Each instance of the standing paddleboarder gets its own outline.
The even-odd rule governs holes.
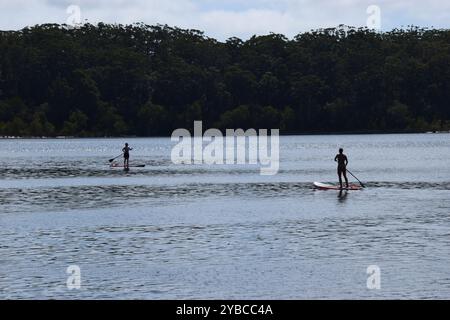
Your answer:
[[[348,160],[347,156],[342,152],[344,151],[341,147],[339,150],[339,154],[336,155],[335,160],[338,164],[337,172],[339,178],[340,188],[343,189],[342,176],[343,175],[345,179],[347,190],[349,186],[347,175],[347,170]]]
[[[124,168],[125,170],[129,170],[129,158],[130,156],[129,151],[133,150],[133,149],[129,147],[128,143],[125,143],[125,147],[122,149],[124,158]]]

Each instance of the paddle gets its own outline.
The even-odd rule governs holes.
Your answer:
[[[121,154],[118,156],[114,158],[109,160],[110,164],[111,163],[116,159],[122,156],[123,154],[124,153]]]
[[[365,187],[365,185],[351,172],[347,169],[347,172],[351,174],[361,185],[364,189]]]

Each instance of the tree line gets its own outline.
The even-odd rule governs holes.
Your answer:
[[[203,120],[204,127],[227,128],[280,128],[282,133],[424,131],[450,129],[450,31],[412,27],[383,32],[344,26],[301,33],[291,40],[280,34],[254,36],[246,41],[234,37],[222,42],[206,36],[202,32],[159,25],[151,26],[142,23],[130,25],[86,24],[76,28],[54,24],[36,25],[19,31],[0,31],[0,135],[31,136],[168,136],[177,128],[192,128],[194,120]]]

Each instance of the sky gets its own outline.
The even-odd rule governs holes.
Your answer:
[[[335,27],[341,24],[358,27],[370,27],[386,30],[414,25],[425,27],[450,28],[450,0],[277,0],[0,0],[0,30],[17,30],[27,26],[45,23],[68,23],[72,21],[95,23],[99,22],[128,24],[136,22],[143,22],[147,24],[166,24],[179,27],[204,31],[206,35],[222,41],[232,37],[246,39],[256,34],[281,33],[291,38],[298,33],[320,28]]]

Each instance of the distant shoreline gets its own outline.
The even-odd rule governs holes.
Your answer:
[[[229,128],[279,128],[283,135],[412,133],[450,130],[450,110],[448,106],[448,78],[450,53],[445,45],[450,37],[450,29],[431,29],[415,26],[378,32],[373,30],[342,25],[300,33],[293,38],[273,33],[244,40],[234,37],[222,42],[206,36],[203,31],[159,25],[136,24],[120,25],[100,22],[94,25],[87,23],[75,28],[62,24],[41,24],[13,32],[0,33],[2,61],[0,104],[0,135],[27,137],[87,137],[170,136],[177,127],[190,129],[193,122],[202,120],[206,127],[222,130]]]
[[[401,131],[391,131],[387,132],[371,131],[365,132],[325,132],[303,133],[290,133],[280,134],[280,136],[311,136],[315,135],[319,136],[336,135],[381,135],[404,134],[450,134],[450,131],[407,131],[409,132]],[[60,140],[83,139],[136,139],[159,138],[170,138],[170,136],[102,136],[91,137],[73,136],[62,136],[50,137],[42,136],[44,137],[24,136],[0,136],[0,140],[18,140],[22,139],[39,140]]]

